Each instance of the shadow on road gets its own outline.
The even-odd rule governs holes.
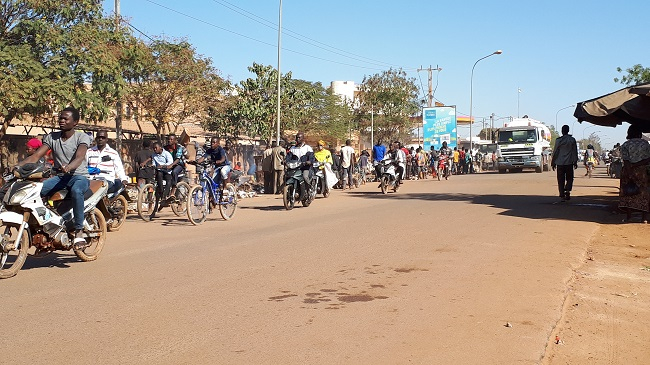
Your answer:
[[[73,254],[64,254],[56,252],[53,252],[45,256],[40,257],[29,255],[22,268],[22,270],[26,270],[38,268],[45,268],[49,267],[54,268],[69,268],[70,264],[79,263],[83,262]]]
[[[621,221],[613,212],[618,212],[618,193],[614,192],[603,195],[584,195],[573,197],[569,202],[562,202],[556,197],[532,195],[482,195],[447,193],[390,193],[385,195],[374,192],[351,192],[350,195],[361,198],[399,200],[406,200],[411,199],[429,201],[455,201],[489,206],[502,211],[495,214],[532,219],[546,219],[576,221],[595,222],[605,224],[617,224]]]

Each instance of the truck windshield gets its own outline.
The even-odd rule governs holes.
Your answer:
[[[499,143],[532,143],[537,142],[536,134],[534,128],[529,130],[513,130],[499,131]]]

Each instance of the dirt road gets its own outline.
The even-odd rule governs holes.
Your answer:
[[[152,223],[130,219],[120,232],[112,233],[98,262],[80,263],[71,255],[53,255],[44,259],[29,258],[24,268],[16,277],[0,282],[5,313],[0,341],[3,363],[60,364],[435,364],[532,364],[559,359],[551,342],[567,318],[567,304],[576,272],[589,259],[590,245],[602,224],[614,221],[609,208],[614,182],[604,178],[578,179],[571,204],[558,204],[553,173],[455,175],[450,181],[408,181],[398,193],[381,195],[375,184],[317,199],[311,207],[284,211],[280,197],[266,196],[243,200],[233,220],[224,223],[216,214],[198,228],[168,212]]]

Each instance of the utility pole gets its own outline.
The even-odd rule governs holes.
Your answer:
[[[434,68],[433,69],[430,65],[428,69],[421,68],[417,69],[418,73],[420,71],[428,71],[428,100],[427,104],[428,108],[433,106],[433,93],[432,72],[435,71],[440,71],[443,69],[437,66],[438,67]]]
[[[122,127],[122,103],[119,99],[116,104],[116,117],[115,121],[116,139],[116,149],[119,155],[121,151],[122,143],[121,145]],[[118,32],[120,25],[120,0],[115,0],[114,4],[115,8],[115,31]]]
[[[491,125],[490,132],[490,139],[493,143],[494,141],[494,118],[495,114],[493,113],[491,113],[490,118],[491,123],[489,124]]]

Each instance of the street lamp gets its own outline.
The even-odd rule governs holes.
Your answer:
[[[470,128],[469,132],[470,136],[470,154],[473,148],[472,135],[472,126],[473,122],[472,117],[473,117],[472,113],[473,101],[473,77],[474,69],[479,61],[492,56],[502,54],[502,50],[498,50],[488,55],[477,60],[474,64],[472,68],[471,74],[470,85],[470,116],[469,120],[470,124]]]
[[[575,104],[573,104],[566,107],[560,109],[556,112],[555,125],[555,130],[558,131],[558,122],[557,124],[558,116],[559,112],[566,109],[570,108],[575,107]]]

